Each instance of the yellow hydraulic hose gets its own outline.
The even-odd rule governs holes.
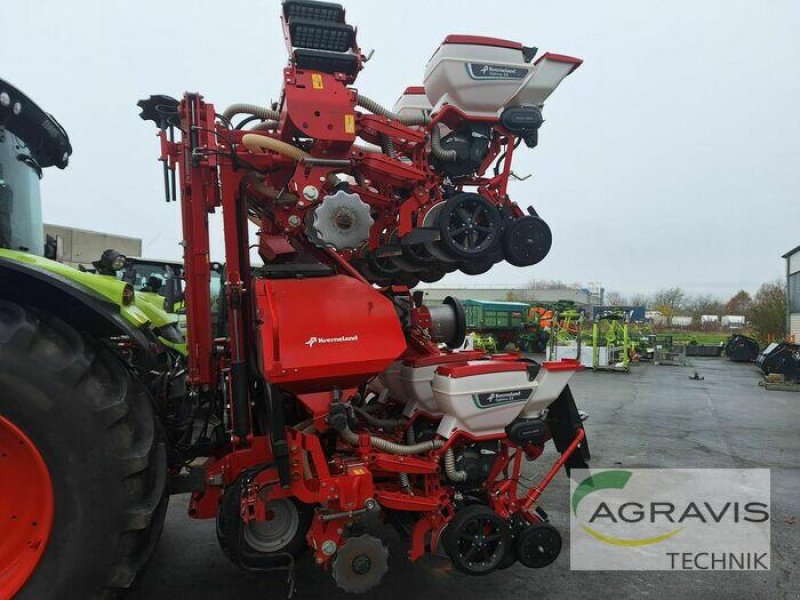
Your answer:
[[[298,161],[310,157],[309,154],[297,147],[282,141],[258,134],[245,134],[242,139],[242,143],[251,153],[263,153],[267,150],[273,151]]]

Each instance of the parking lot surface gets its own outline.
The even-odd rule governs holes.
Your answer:
[[[583,372],[574,377],[572,386],[578,406],[590,413],[587,429],[595,467],[771,468],[772,512],[772,555],[770,572],[599,572],[569,571],[568,479],[561,473],[542,496],[542,504],[564,537],[564,549],[557,562],[544,570],[531,570],[519,565],[484,577],[470,577],[453,570],[445,558],[427,557],[413,565],[406,560],[407,544],[388,528],[378,530],[390,548],[389,570],[380,587],[358,597],[365,599],[551,599],[558,598],[739,599],[800,599],[800,577],[797,572],[800,538],[800,393],[767,391],[757,386],[758,374],[752,365],[732,363],[724,359],[693,359],[689,367],[638,365],[628,374]],[[281,576],[248,574],[231,565],[217,545],[213,521],[196,521],[186,517],[187,496],[173,496],[164,533],[151,564],[129,597],[138,600],[282,598],[286,590]],[[353,598],[339,590],[328,575],[306,559],[297,566],[297,599]],[[551,450],[529,468],[529,474],[543,473],[556,455]],[[705,378],[699,382],[688,379],[696,371]]]

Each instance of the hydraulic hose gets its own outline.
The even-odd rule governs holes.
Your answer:
[[[413,115],[402,117],[389,110],[370,98],[359,93],[357,100],[357,105],[370,111],[375,114],[387,117],[387,118],[397,120],[406,125],[424,125],[430,122],[430,118],[427,114]]]
[[[453,162],[457,160],[458,156],[456,150],[449,149],[449,151],[441,147],[441,133],[437,125],[432,128],[431,133],[431,153],[436,159],[442,162]]]
[[[272,120],[266,120],[257,124],[249,129],[248,131],[254,132],[261,131],[269,131],[277,129],[278,125],[278,121]]]
[[[391,419],[384,419],[374,416],[362,408],[353,406],[355,412],[371,425],[382,428],[394,428],[403,424],[404,420],[403,418]]]
[[[421,454],[442,447],[445,443],[441,440],[433,440],[410,445],[405,445],[396,443],[380,438],[373,436],[369,436],[370,445],[377,450],[391,454],[402,455],[408,455]],[[355,433],[346,426],[340,432],[341,437],[348,443],[355,446],[359,445],[359,435]]]
[[[278,121],[280,117],[280,112],[264,107],[252,104],[242,103],[236,103],[226,108],[223,114],[223,118],[227,119],[230,122],[235,115],[242,114],[253,115],[265,120],[269,120]]]
[[[264,153],[265,150],[270,150],[299,161],[311,156],[309,154],[297,147],[282,141],[262,135],[250,133],[242,136],[242,143],[250,152],[257,153]]]
[[[299,148],[290,144],[270,137],[253,133],[247,133],[242,138],[242,143],[251,153],[264,153],[265,150],[270,150],[288,157],[294,160],[299,161],[311,157],[311,155]],[[329,173],[327,177],[327,184],[334,188],[339,182],[338,177],[333,173]]]
[[[445,473],[450,480],[454,482],[463,482],[467,480],[467,473],[464,471],[460,471],[456,468],[454,450],[451,448],[445,452],[444,459],[444,467]]]

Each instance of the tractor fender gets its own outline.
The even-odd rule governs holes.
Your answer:
[[[0,257],[0,297],[17,303],[25,307],[32,307],[48,312],[80,331],[97,338],[116,336],[127,336],[140,347],[142,356],[151,359],[163,351],[155,336],[148,327],[136,327],[120,315],[120,306],[97,292],[65,277],[30,264],[7,259]]]

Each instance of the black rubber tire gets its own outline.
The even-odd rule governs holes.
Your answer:
[[[498,568],[505,558],[506,551],[511,544],[511,537],[508,525],[488,506],[478,504],[468,506],[456,512],[455,516],[445,529],[442,535],[442,543],[453,564],[458,570],[470,575],[477,576],[487,575]],[[500,537],[490,547],[492,553],[488,560],[477,565],[463,556],[462,535],[471,533],[463,528],[473,527],[469,524],[477,519],[492,523],[496,530],[494,534]]]
[[[403,253],[405,258],[409,261],[422,266],[427,266],[438,263],[438,259],[429,252],[425,244],[420,243],[418,244],[408,245],[403,247]]]
[[[464,261],[460,263],[458,268],[462,273],[473,276],[481,275],[489,271],[496,262],[490,258],[491,259],[479,259],[471,261]]]
[[[216,522],[216,530],[218,542],[223,552],[230,561],[237,566],[249,569],[269,568],[276,565],[271,561],[270,554],[263,553],[251,547],[244,538],[244,522],[241,517],[240,504],[244,475],[232,485],[226,489],[222,499]],[[292,500],[297,508],[299,519],[299,525],[296,533],[280,552],[291,554],[295,559],[300,557],[307,549],[306,535],[311,523],[313,513],[310,507]],[[283,563],[278,556],[277,564]]]
[[[544,568],[556,560],[560,554],[562,547],[562,539],[559,531],[549,523],[535,523],[523,529],[516,539],[515,546],[517,559],[525,566],[531,568]]]
[[[445,270],[438,266],[432,266],[425,270],[416,274],[420,281],[427,283],[432,283],[436,282],[440,280],[447,274]]]
[[[129,588],[150,557],[161,534],[168,501],[166,447],[146,389],[113,352],[98,341],[87,338],[65,323],[45,313],[35,313],[9,301],[0,300],[0,413],[22,430],[36,446],[48,467],[53,486],[55,515],[49,541],[37,568],[17,595],[16,600],[106,599],[116,597],[120,591]]]
[[[367,261],[370,271],[381,277],[391,278],[395,277],[401,273],[400,268],[393,263],[388,257],[380,257],[374,252],[371,251],[366,254]]]
[[[507,226],[503,235],[502,242],[506,261],[516,267],[527,267],[540,263],[548,254],[552,246],[552,233],[546,222],[539,217],[529,216],[524,216]]]
[[[483,259],[489,256],[499,242],[502,231],[502,221],[500,212],[491,202],[479,194],[463,192],[454,195],[446,201],[437,218],[437,222],[441,232],[440,246],[446,253],[461,259]],[[471,241],[470,237],[474,232],[477,238],[481,232],[485,235],[480,242]],[[455,238],[463,236],[463,244]]]

